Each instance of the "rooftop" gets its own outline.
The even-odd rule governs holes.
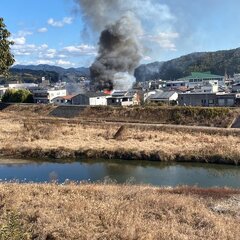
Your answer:
[[[74,96],[83,95],[84,95],[90,98],[97,97],[109,96],[110,95],[103,92],[84,92],[86,93],[81,93]]]
[[[177,93],[174,91],[169,91],[165,92],[158,92],[155,94],[150,96],[150,99],[167,99],[171,97],[174,93]]]
[[[198,79],[208,79],[221,78],[225,78],[222,76],[213,74],[212,75],[210,71],[207,72],[191,72],[191,75],[186,77],[184,77],[178,80]]]

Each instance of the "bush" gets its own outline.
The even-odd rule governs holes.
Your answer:
[[[12,89],[8,89],[5,93],[2,98],[2,102],[19,103],[33,103],[33,97],[32,93],[28,90],[23,89],[19,90]]]

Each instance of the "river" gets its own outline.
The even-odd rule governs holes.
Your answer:
[[[104,182],[131,183],[138,184],[149,184],[159,186],[195,185],[201,187],[229,187],[240,188],[240,166],[235,166],[212,164],[186,163],[178,163],[172,164],[157,162],[135,161],[113,160],[87,160],[70,163],[56,163],[2,159],[0,162],[0,181],[40,182],[57,181],[61,183],[67,180],[73,181]]]

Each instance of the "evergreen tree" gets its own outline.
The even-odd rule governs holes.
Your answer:
[[[9,36],[10,38],[10,33],[7,29],[5,24],[4,23],[4,19],[2,18],[0,18],[0,75],[8,75],[8,71],[10,66],[15,62],[14,57],[11,53],[10,48],[10,46],[14,44],[13,41],[8,40]]]

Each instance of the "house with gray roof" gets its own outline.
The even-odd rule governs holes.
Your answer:
[[[178,98],[178,93],[175,91],[170,91],[162,92],[164,91],[159,91],[154,94],[150,95],[150,97],[148,99],[149,102],[156,102],[154,103],[160,102],[167,103],[176,102]]]
[[[103,105],[107,105],[107,99],[109,96],[109,95],[102,92],[85,92],[87,93],[82,93],[77,95],[73,97],[72,98],[72,104],[75,105],[88,105],[92,106]]]
[[[178,98],[178,102],[180,106],[198,106],[213,107],[217,106],[222,107],[231,107],[236,106],[237,102],[239,102],[240,94],[228,93],[181,93]]]

